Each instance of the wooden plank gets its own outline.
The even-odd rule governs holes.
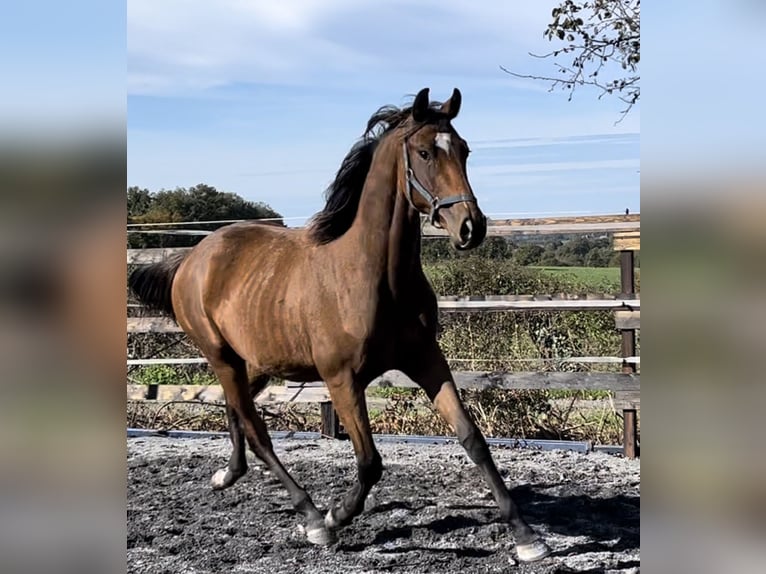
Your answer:
[[[639,233],[640,240],[640,214],[599,215],[508,219],[488,219],[488,236],[507,236],[521,234],[595,233],[605,233],[612,232],[616,235],[624,233]],[[159,261],[181,251],[186,251],[191,248],[155,248],[153,249],[128,249],[127,256],[127,264],[147,264]],[[446,230],[435,228],[426,222],[423,229],[423,235],[427,237],[438,237],[447,235]],[[152,231],[156,233],[198,233],[194,230],[175,229],[175,230]],[[195,221],[187,223],[192,226]]]
[[[453,372],[458,387],[463,389],[472,388],[478,389],[493,388],[528,390],[640,390],[640,376],[632,374],[612,373],[537,372],[492,373],[476,372]]]
[[[624,428],[623,433],[623,445],[624,455],[629,459],[634,459],[638,456],[637,441],[637,423],[636,410],[632,409],[627,409],[623,411]]]
[[[331,400],[329,392],[324,386],[320,388],[290,389],[282,385],[269,385],[256,398],[256,403],[261,404],[290,402],[303,403],[319,403],[326,402]]]
[[[534,226],[564,224],[600,224],[622,223],[626,222],[633,223],[640,223],[640,213],[633,214],[580,215],[570,216],[558,216],[531,218],[495,219],[490,219],[490,225]]]
[[[518,235],[538,235],[561,234],[634,232],[640,229],[640,222],[624,221],[586,223],[565,222],[545,224],[514,223],[521,220],[505,220],[495,221],[489,220],[487,230],[487,237],[506,237]],[[162,260],[175,250],[186,249],[190,248],[156,248],[150,249],[128,251],[144,251],[139,255],[128,255],[128,264],[145,264]],[[188,230],[148,230],[143,233],[166,235],[183,235],[202,236],[210,234],[210,231]],[[437,228],[426,222],[422,228],[422,237],[448,237],[448,232],[442,228]]]
[[[613,249],[616,251],[640,251],[640,230],[638,231],[621,231],[613,233]]]
[[[640,329],[640,310],[633,310],[629,311],[625,310],[615,311],[615,324],[617,329],[632,329],[630,330]]]
[[[156,385],[156,400],[160,402],[179,401],[197,401],[214,404],[223,404],[224,400],[223,388],[218,385]],[[281,385],[270,385],[256,397],[256,403],[261,404],[293,402],[310,403],[330,401],[330,395],[326,388],[313,388],[301,390],[289,389]],[[147,400],[150,385],[127,385],[127,399],[132,400]]]
[[[597,223],[640,222],[640,213],[627,214],[619,213],[620,214],[586,215],[549,216],[529,218],[495,219],[489,219],[489,226],[496,222],[507,225],[550,225],[564,223]],[[267,218],[256,220],[237,219],[223,220],[206,220],[179,222],[170,222],[132,223],[126,225],[131,230],[156,228],[156,227],[177,228],[184,226],[212,224],[229,224],[249,221],[278,226],[284,225],[281,218],[272,219]],[[422,215],[423,220],[428,219]]]
[[[493,388],[527,390],[589,390],[636,391],[640,390],[640,375],[620,373],[560,372],[517,372],[511,373],[472,371],[454,371],[453,376],[459,389],[480,389]],[[322,381],[302,383],[288,381],[283,385],[270,385],[264,392],[270,392],[274,400],[284,395],[289,401],[292,395],[308,397],[328,397],[325,385]],[[420,388],[415,382],[399,371],[391,370],[370,382],[370,387]],[[198,387],[194,386],[169,385],[176,392],[183,392],[178,389],[193,389]],[[203,391],[205,386],[198,389]]]
[[[605,299],[599,300],[577,299],[572,300],[562,299],[538,300],[500,300],[481,298],[477,298],[473,300],[455,300],[451,298],[439,298],[438,303],[439,309],[445,312],[477,312],[528,311],[578,311],[601,310],[640,310],[640,299]],[[127,333],[177,333],[183,331],[170,317],[127,317]]]
[[[338,415],[333,406],[332,402],[328,401],[320,402],[320,414],[321,418],[320,431],[322,436],[336,439],[340,438],[340,423]]]
[[[640,410],[640,390],[620,390],[614,392],[613,402],[616,410],[623,410],[627,409]]]
[[[621,297],[631,298],[635,296],[635,255],[633,251],[620,251],[620,270],[621,292]]]
[[[487,223],[488,235],[503,235],[531,233],[556,233],[589,231],[598,232],[606,232],[618,230],[633,230],[640,229],[640,214],[596,215],[526,218],[502,219],[489,219]],[[435,228],[426,222],[423,231],[423,236],[431,236],[444,235],[446,231]]]
[[[203,357],[196,357],[192,358],[165,358],[143,359],[127,359],[127,366],[139,366],[162,365],[172,365],[195,364],[205,364],[209,361]]]
[[[566,300],[562,299],[552,300],[490,300],[486,299],[474,300],[452,300],[440,298],[438,302],[439,309],[448,312],[483,311],[568,311],[603,310],[634,309],[640,309],[640,299]]]
[[[487,228],[487,236],[500,236],[504,237],[518,235],[539,234],[537,235],[554,234],[601,233],[632,231],[640,229],[640,223],[634,222],[594,223],[564,223],[533,225],[527,224],[520,225],[512,224],[508,225],[501,223],[490,221]],[[449,235],[446,230],[433,227],[429,222],[423,226],[423,237],[440,237]]]
[[[589,390],[640,391],[640,374],[609,373],[547,372],[516,372],[512,373],[471,371],[453,371],[457,387],[465,389],[483,389],[490,388],[528,390]],[[264,392],[270,392],[275,401],[280,395],[291,401],[293,395],[307,397],[330,397],[323,382],[302,384],[269,385]],[[418,388],[416,383],[399,371],[392,370],[375,379],[370,386],[405,388]],[[173,389],[177,389],[182,386],[170,385]]]
[[[166,317],[157,316],[153,317],[127,317],[127,333],[177,333],[183,331],[172,318]]]
[[[192,385],[188,386],[184,385],[158,385],[156,400],[161,402],[187,400],[188,401],[197,400],[207,403],[224,403],[224,398],[223,388],[218,385]]]
[[[127,232],[138,234],[172,235],[202,236],[210,235],[214,232],[211,230],[177,229],[140,229],[142,230],[132,229]]]
[[[152,248],[148,249],[127,249],[127,264],[131,264],[142,265],[162,261],[177,253],[187,251],[191,248]]]
[[[629,363],[640,364],[640,356],[625,357],[627,358],[606,356],[602,357],[585,356],[583,357],[565,357],[546,360],[547,362],[552,363],[615,364]],[[195,357],[193,358],[164,358],[142,359],[128,359],[126,362],[128,366],[170,365],[195,364],[206,364],[208,360],[203,357]],[[322,385],[323,383],[314,383],[288,382],[288,385],[301,386]],[[536,361],[533,358],[528,361]]]
[[[149,389],[149,385],[127,384],[127,400],[146,400]]]
[[[538,302],[541,309],[554,309],[560,301],[566,308],[570,308],[570,302],[586,302],[582,304],[587,309],[589,305],[600,306],[604,300],[612,302],[617,306],[640,307],[640,294],[636,294],[630,298],[623,298],[613,295],[601,293],[587,293],[583,294],[561,294],[511,295],[438,296],[436,301],[447,302],[450,307],[453,302],[468,301],[504,302],[505,306],[514,307],[509,303],[519,302],[518,309],[525,309]],[[137,309],[142,309],[146,307],[139,303],[128,303],[126,308]],[[593,301],[597,303],[587,303]]]
[[[544,373],[538,372],[510,373],[454,372],[458,388],[482,389],[487,388],[528,390],[609,390],[615,393],[614,403],[616,408],[640,409],[640,375],[613,373]],[[328,390],[321,384],[298,388],[285,385],[270,385],[255,399],[260,404],[291,402],[306,403],[323,403],[331,400]],[[155,385],[156,399],[161,402],[176,401],[199,401],[205,403],[223,403],[224,397],[222,388],[218,385]],[[398,371],[390,371],[375,381],[372,386],[407,388],[418,388],[414,382]],[[147,400],[150,385],[127,385],[127,399],[136,401]]]

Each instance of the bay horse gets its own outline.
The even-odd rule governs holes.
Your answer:
[[[468,250],[481,244],[486,234],[486,221],[466,176],[467,145],[451,124],[461,108],[461,92],[456,89],[445,103],[429,102],[429,89],[420,90],[410,107],[385,106],[373,114],[361,139],[349,151],[327,191],[326,205],[302,230],[245,222],[229,225],[210,234],[187,253],[134,271],[128,281],[134,293],[148,306],[170,314],[202,352],[223,387],[233,449],[228,465],[214,474],[211,485],[217,489],[230,487],[246,472],[245,441],[290,494],[292,504],[306,519],[304,531],[310,543],[325,545],[335,541],[334,531],[349,524],[364,508],[365,498],[382,476],[382,461],[374,443],[366,406],[365,389],[372,380],[389,370],[400,370],[419,385],[454,430],[460,442],[485,477],[504,520],[511,527],[520,561],[536,561],[550,554],[550,549],[526,522],[497,469],[481,431],[464,408],[448,364],[437,342],[437,299],[421,267],[421,214],[447,231],[455,249]],[[271,377],[297,381],[325,381],[334,406],[353,445],[357,462],[357,480],[344,498],[323,517],[304,488],[297,483],[276,456],[265,424],[251,399],[264,388]]]

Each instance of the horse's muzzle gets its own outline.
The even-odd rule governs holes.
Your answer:
[[[475,203],[463,202],[441,210],[439,214],[445,228],[449,233],[453,246],[459,250],[469,250],[479,246],[486,236],[487,226],[486,218]]]

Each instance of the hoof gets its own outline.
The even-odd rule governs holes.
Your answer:
[[[229,468],[222,468],[215,472],[210,481],[211,487],[215,490],[220,490],[225,488],[230,485],[230,481],[227,480],[227,476],[229,473]]]
[[[332,532],[322,525],[321,527],[311,528],[305,528],[305,534],[308,541],[313,544],[323,546],[327,546],[336,542],[336,538]]]
[[[221,490],[232,486],[241,476],[233,473],[227,468],[222,468],[215,472],[215,473],[212,477],[210,483],[213,490]]]
[[[537,541],[522,545],[517,545],[516,549],[519,560],[525,562],[532,562],[540,560],[550,555],[551,549],[541,540],[535,540]]]
[[[332,530],[339,529],[341,525],[335,518],[331,510],[329,510],[325,516],[324,522],[327,529]]]

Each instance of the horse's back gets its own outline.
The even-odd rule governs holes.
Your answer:
[[[174,289],[174,294],[180,298],[184,295],[201,297],[209,314],[219,305],[232,305],[236,300],[247,306],[247,295],[257,296],[287,283],[286,279],[295,268],[305,249],[303,231],[254,221],[232,224],[218,230],[203,239],[191,252],[180,268],[178,274],[178,289]]]

